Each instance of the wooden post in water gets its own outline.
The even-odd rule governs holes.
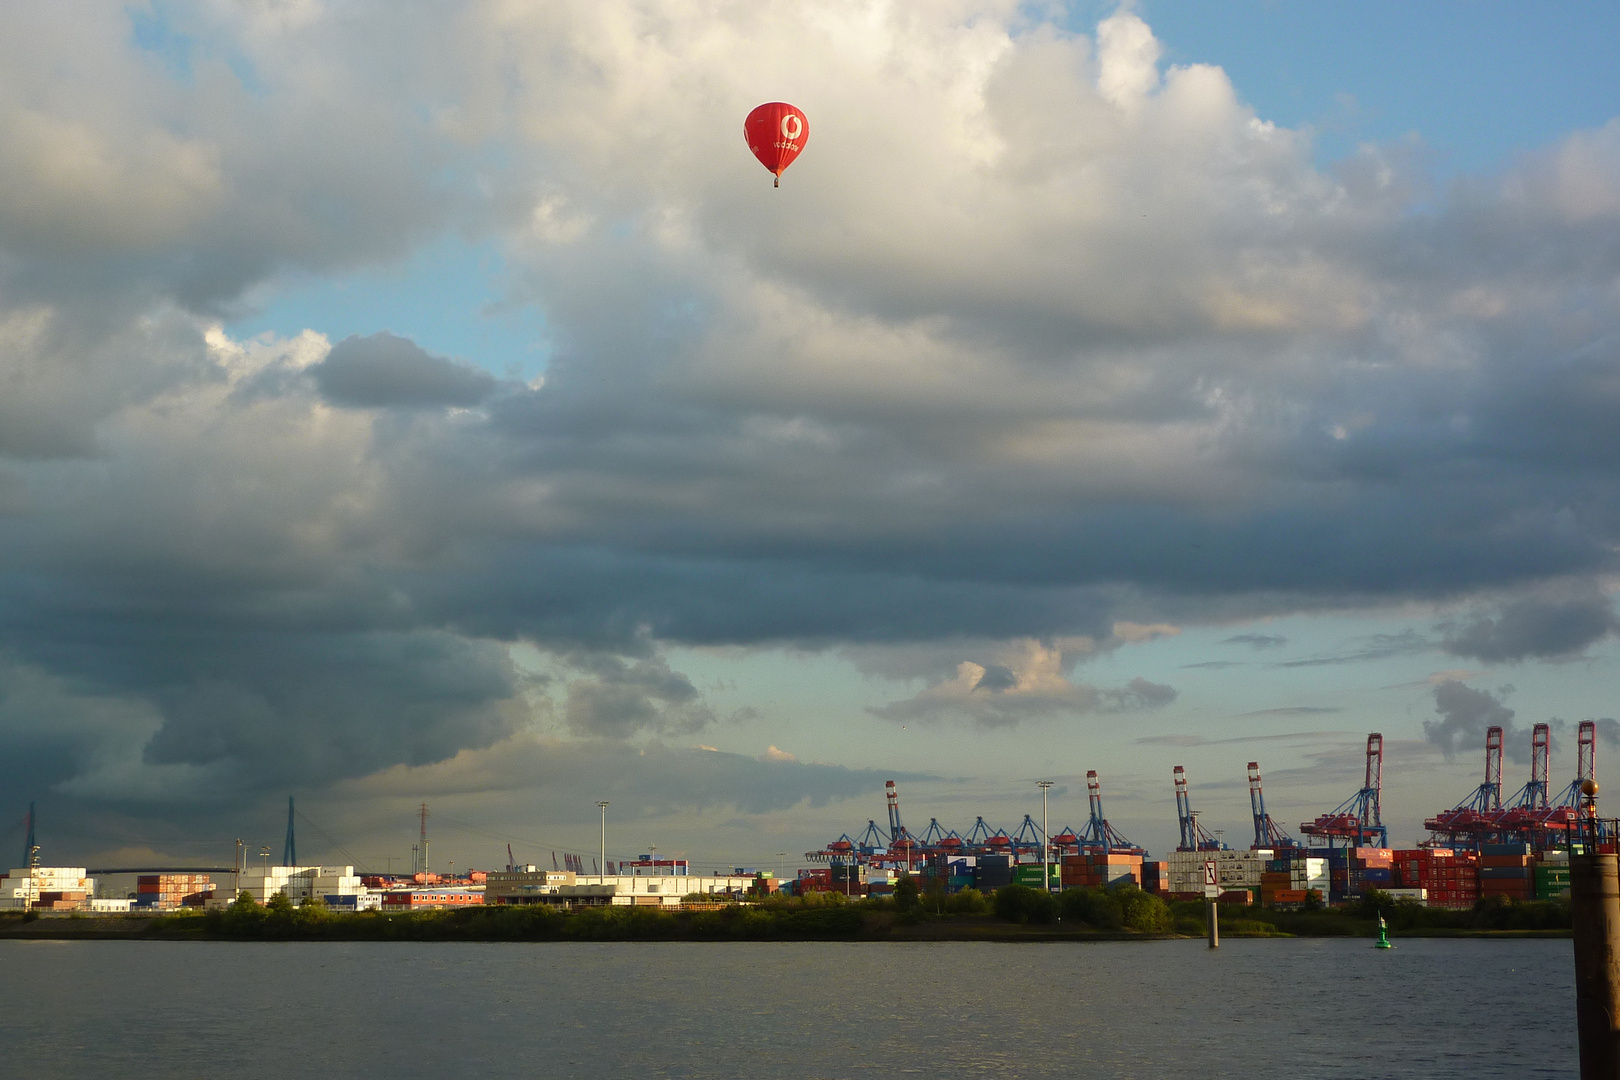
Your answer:
[[[1620,1080],[1620,856],[1598,853],[1599,831],[1595,814],[1597,783],[1589,779],[1582,784],[1583,840],[1581,853],[1571,853],[1571,909],[1573,926],[1577,1021],[1581,1080]]]
[[[1219,943],[1218,905],[1216,899],[1210,899],[1208,907],[1208,940],[1209,948],[1219,948]]]

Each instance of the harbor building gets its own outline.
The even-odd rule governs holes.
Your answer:
[[[486,877],[484,903],[494,905],[546,904],[563,907],[626,905],[673,907],[680,905],[685,897],[694,894],[717,901],[740,899],[757,880],[752,874],[694,875],[685,873],[596,875],[552,870],[521,869],[509,871],[490,871]]]

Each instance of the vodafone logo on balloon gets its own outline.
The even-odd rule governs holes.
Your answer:
[[[793,105],[783,102],[769,102],[753,109],[745,119],[744,130],[748,145],[763,166],[779,179],[782,173],[797,157],[808,140],[808,121],[803,112]]]

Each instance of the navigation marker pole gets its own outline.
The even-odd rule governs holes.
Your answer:
[[[1206,861],[1204,865],[1205,883],[1205,894],[1208,901],[1208,943],[1210,949],[1219,948],[1218,897],[1220,895],[1215,861]]]

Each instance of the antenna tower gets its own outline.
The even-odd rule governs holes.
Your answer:
[[[426,875],[429,867],[428,852],[427,818],[430,814],[427,805],[424,801],[419,808],[420,828],[420,836],[417,851],[417,863],[416,872]]]
[[[290,867],[297,865],[296,847],[294,823],[294,802],[293,797],[289,795],[287,827],[284,847],[283,866]]]

